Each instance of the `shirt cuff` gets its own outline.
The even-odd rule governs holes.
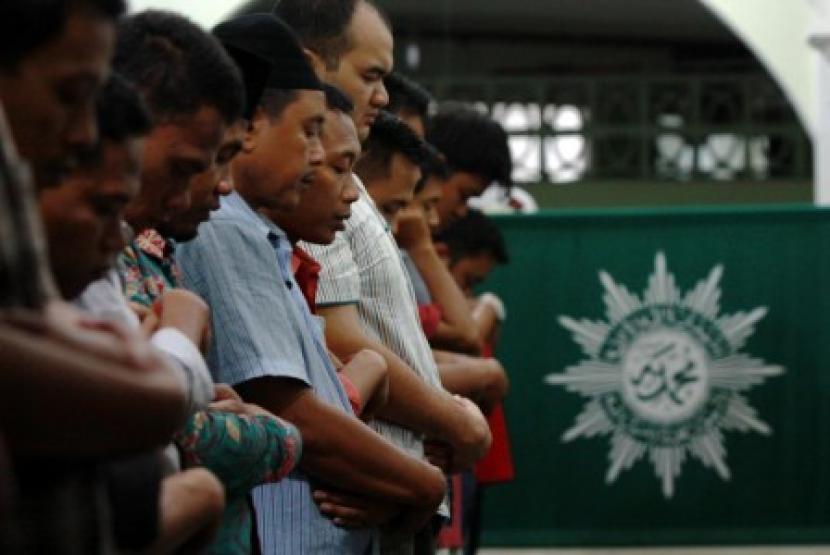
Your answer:
[[[200,351],[186,335],[173,328],[164,328],[153,335],[151,342],[156,348],[169,356],[177,362],[177,367],[181,369],[180,380],[181,378],[188,400],[188,408],[191,413],[206,408],[214,398],[214,384],[206,363]]]

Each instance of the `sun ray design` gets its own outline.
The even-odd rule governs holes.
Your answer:
[[[584,353],[590,357],[596,357],[604,339],[611,327],[604,322],[595,322],[584,319],[578,322],[568,317],[559,317],[559,323],[574,334],[574,339],[582,348]]]
[[[720,315],[722,265],[717,265],[684,296],[661,251],[656,255],[654,273],[650,276],[642,298],[614,280],[606,271],[599,272],[607,321],[578,320],[568,316],[560,316],[559,324],[572,333],[587,359],[566,368],[564,372],[547,375],[544,382],[587,398],[587,402],[571,427],[562,434],[562,442],[610,435],[609,465],[605,478],[607,483],[613,484],[623,473],[647,455],[666,499],[673,497],[686,460],[691,457],[713,471],[723,480],[731,480],[723,432],[754,432],[765,436],[772,432],[743,394],[768,379],[783,374],[785,369],[739,352],[768,311],[763,307],[728,315]]]
[[[589,360],[566,369],[566,373],[562,375],[550,375],[546,377],[546,383],[553,385],[563,385],[569,391],[578,393],[590,397],[616,391],[619,387],[620,376],[618,367],[598,360]]]
[[[600,271],[600,280],[606,291],[603,298],[607,308],[606,314],[611,325],[616,324],[630,314],[642,306],[640,299],[635,295],[629,292],[625,286],[615,283],[609,274],[604,271]]]
[[[589,438],[598,435],[607,433],[613,430],[613,425],[597,402],[593,401],[584,407],[583,412],[577,417],[575,425],[564,433],[562,437],[562,442],[569,442],[580,437],[585,437]]]
[[[622,433],[614,433],[611,442],[611,450],[609,454],[610,466],[606,476],[606,483],[613,483],[617,478],[622,470],[627,470],[646,453],[646,447],[641,442],[637,441]]]

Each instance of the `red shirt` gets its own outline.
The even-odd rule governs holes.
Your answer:
[[[308,304],[311,313],[316,315],[316,295],[318,288],[321,265],[303,250],[295,245],[293,249],[292,260],[292,271],[302,294]],[[362,411],[362,400],[356,387],[346,375],[338,371],[338,376],[344,388],[355,415],[359,415]]]
[[[316,314],[316,298],[319,282],[319,276],[321,269],[320,264],[301,248],[294,246],[292,260],[292,269],[297,283],[303,296],[306,300],[312,314]]]

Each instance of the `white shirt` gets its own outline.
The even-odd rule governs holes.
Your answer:
[[[411,367],[424,381],[437,388],[442,388],[436,364],[421,325],[414,292],[394,237],[358,177],[354,175],[361,197],[352,205],[352,215],[346,224],[346,229],[328,246],[301,244],[322,266],[317,297],[318,307],[356,304],[364,333],[380,341]],[[423,442],[419,434],[388,422],[375,420],[372,425],[381,435],[419,458],[423,458]]]

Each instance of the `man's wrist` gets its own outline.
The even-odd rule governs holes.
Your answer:
[[[425,242],[416,244],[406,249],[409,256],[415,260],[426,258],[438,257],[438,255],[434,245],[431,241],[425,241]]]

